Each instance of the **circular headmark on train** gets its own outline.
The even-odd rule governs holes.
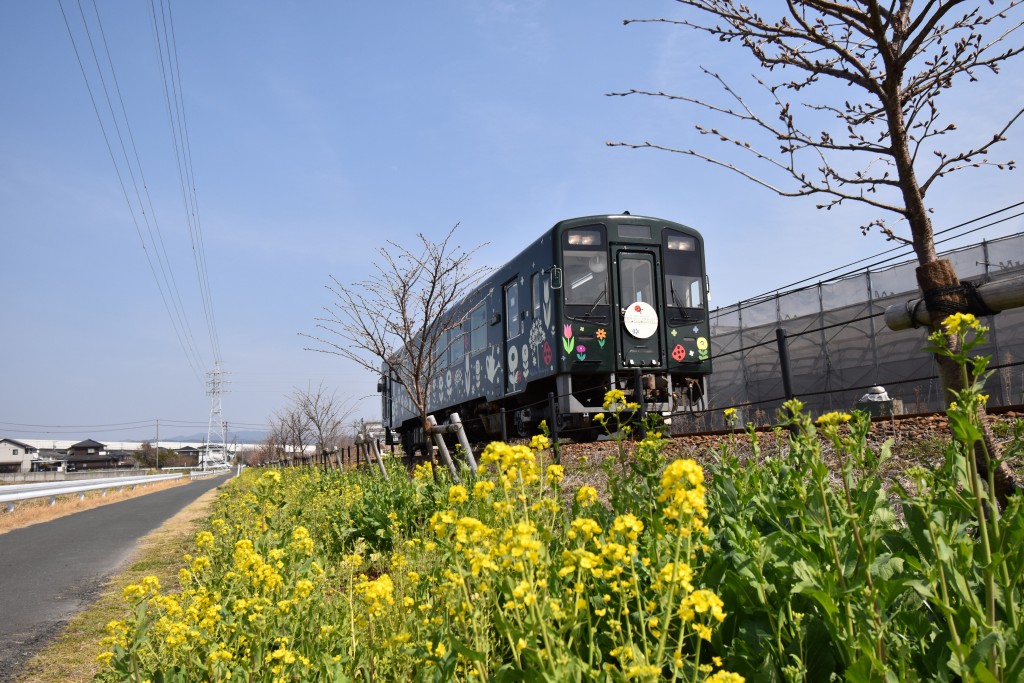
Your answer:
[[[641,301],[637,301],[628,306],[623,317],[623,323],[628,333],[639,339],[645,339],[651,337],[657,331],[659,320],[656,310],[650,305]]]

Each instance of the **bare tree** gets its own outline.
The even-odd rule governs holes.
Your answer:
[[[356,405],[352,401],[339,399],[336,392],[328,392],[322,381],[315,391],[311,386],[304,390],[296,389],[292,399],[296,410],[304,416],[308,424],[309,431],[316,448],[321,453],[338,449],[342,437],[344,424],[355,411]]]
[[[311,426],[307,417],[293,405],[274,413],[274,429],[277,433],[284,450],[283,455],[290,465],[305,462],[307,446],[311,445],[313,440]]]
[[[939,180],[962,170],[987,166],[1014,170],[1015,161],[990,161],[989,154],[1024,113],[1016,104],[992,130],[957,133],[957,125],[944,116],[938,101],[957,84],[976,81],[986,72],[997,74],[1001,65],[1024,52],[1024,45],[1009,42],[1022,33],[1021,0],[991,0],[987,4],[962,0],[897,0],[792,0],[773,4],[775,18],[766,18],[749,4],[732,0],[675,0],[684,7],[685,18],[627,20],[625,24],[651,22],[685,27],[745,48],[769,76],[754,78],[758,88],[769,100],[767,113],[760,112],[716,71],[701,69],[723,89],[725,102],[635,89],[611,95],[645,95],[692,104],[755,136],[762,146],[722,127],[696,126],[699,133],[717,138],[751,162],[749,168],[693,148],[680,149],[651,143],[607,143],[612,146],[658,149],[687,155],[726,168],[784,197],[821,197],[818,208],[830,209],[847,202],[858,202],[899,218],[892,226],[879,217],[861,228],[881,230],[888,238],[912,245],[918,261],[916,275],[934,330],[950,312],[987,313],[970,284],[960,282],[949,260],[938,259],[926,196]],[[963,377],[952,359],[936,356],[945,400],[952,401],[951,389],[964,389]],[[997,496],[1003,501],[1019,486],[1009,469],[1002,465],[996,472]],[[992,454],[999,451],[986,428],[986,442]],[[980,449],[976,458],[981,472],[988,470]],[[947,345],[959,344],[955,334],[946,334]],[[838,98],[835,85],[847,86]]]
[[[860,202],[899,218],[893,226],[880,217],[861,227],[864,232],[876,227],[889,238],[912,245],[918,261],[917,277],[934,327],[950,313],[969,309],[971,292],[961,285],[950,262],[937,256],[926,196],[939,180],[961,170],[986,166],[1013,170],[1015,161],[990,161],[988,155],[1024,113],[1024,109],[1006,112],[1004,122],[990,130],[952,136],[957,127],[943,116],[938,102],[957,82],[977,80],[985,72],[997,73],[1001,64],[1023,52],[1024,45],[1008,45],[1009,38],[1023,26],[1019,11],[1022,0],[990,2],[988,11],[966,0],[929,0],[915,4],[913,0],[794,0],[773,4],[777,18],[767,19],[749,4],[727,0],[676,0],[690,12],[687,18],[626,20],[625,24],[654,22],[686,27],[744,47],[774,79],[755,77],[756,84],[773,105],[762,114],[716,72],[703,69],[725,92],[725,102],[635,89],[612,95],[646,95],[693,104],[746,130],[751,128],[764,147],[720,127],[696,126],[700,134],[712,136],[748,156],[757,171],[695,149],[679,149],[651,143],[607,143],[612,146],[655,148],[695,157],[730,170],[784,197],[822,196],[819,208],[830,209],[846,202]],[[948,359],[939,359],[942,386],[960,389],[961,375]],[[841,92],[842,101],[836,100],[835,84],[850,86]],[[961,149],[948,149],[946,145],[963,144]]]
[[[374,264],[376,272],[364,281],[346,285],[333,276],[327,288],[334,296],[333,302],[324,308],[325,315],[316,318],[319,333],[305,336],[320,345],[310,350],[340,355],[377,374],[385,367],[394,381],[405,389],[413,406],[420,415],[423,432],[427,434],[428,394],[430,386],[440,375],[439,357],[449,349],[448,332],[462,324],[468,312],[456,314],[452,309],[479,281],[487,269],[471,266],[472,257],[482,245],[466,249],[455,240],[456,225],[439,241],[433,241],[421,233],[417,235],[420,247],[416,250],[393,241],[377,251],[379,257]]]

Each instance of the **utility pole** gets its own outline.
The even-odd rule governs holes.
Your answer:
[[[156,451],[156,468],[159,472],[160,467],[159,464],[159,445],[160,441],[159,436],[159,420],[157,417],[156,424],[156,445],[155,443]]]

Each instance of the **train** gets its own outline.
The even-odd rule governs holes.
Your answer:
[[[642,403],[645,411],[669,415],[702,402],[712,365],[709,340],[708,291],[703,238],[697,230],[673,221],[624,213],[573,218],[557,222],[511,260],[494,271],[449,312],[462,323],[449,331],[428,396],[428,410],[441,424],[456,411],[477,442],[506,434],[523,438],[537,432],[541,419],[557,427],[560,434],[582,441],[593,440],[603,428],[592,416],[603,411],[604,394],[613,387],[623,390],[627,401]],[[378,385],[388,443],[401,443],[407,454],[426,445],[420,417],[394,372],[384,365]]]

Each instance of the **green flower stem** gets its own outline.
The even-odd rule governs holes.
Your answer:
[[[951,607],[947,580],[943,561],[940,558],[939,548],[934,529],[934,524],[929,523],[928,532],[939,573],[940,585],[942,600],[941,607],[946,620],[950,635],[955,645],[954,652],[961,670],[965,668],[962,642],[953,617],[954,611]]]
[[[656,660],[660,662],[664,655],[668,634],[671,629],[671,623],[674,612],[675,592],[676,582],[673,577],[665,604],[665,620],[658,646]],[[677,567],[682,547],[683,537],[681,533],[677,533],[676,540],[673,551],[673,568]]]
[[[835,532],[829,508],[824,479],[820,475],[815,477],[815,481],[821,500],[825,519],[828,542],[840,586],[842,590],[846,624],[846,637],[850,642],[855,642],[854,616],[852,609],[852,605],[847,597],[847,587],[843,567],[835,540]]]
[[[837,432],[833,436],[833,445],[840,460],[843,473],[842,479],[847,515],[851,525],[860,561],[864,568],[865,581],[871,596],[871,611],[876,633],[875,643],[876,654],[880,663],[884,666],[886,659],[886,653],[884,643],[884,627],[877,595],[871,574],[871,565],[862,538],[860,525],[854,507],[850,491],[851,487],[852,468],[841,447]]]

